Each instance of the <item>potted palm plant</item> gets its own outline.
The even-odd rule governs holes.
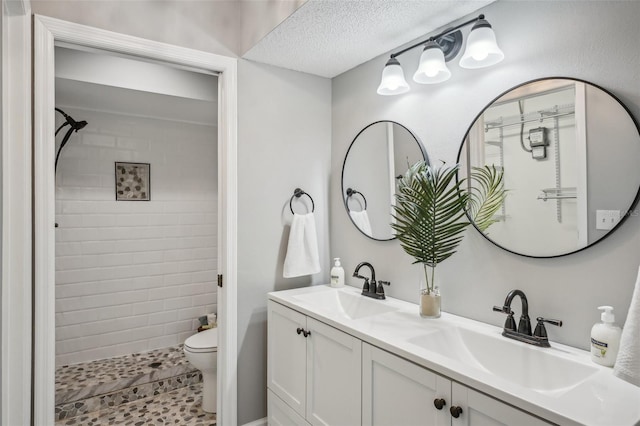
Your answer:
[[[448,167],[444,164],[432,167],[421,160],[409,168],[399,182],[394,218],[396,222],[392,225],[404,251],[415,259],[414,264],[419,262],[423,266],[426,286],[421,290],[420,305],[420,316],[436,318],[440,316],[440,295],[435,284],[435,276],[436,266],[454,254],[463,238],[465,229],[471,224],[470,218],[479,230],[484,231],[495,222],[494,215],[502,206],[506,193],[503,180],[503,172],[490,165],[472,169],[468,189],[466,179],[455,180],[459,165]]]

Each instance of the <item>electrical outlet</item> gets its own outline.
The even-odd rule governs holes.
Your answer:
[[[620,210],[596,210],[596,230],[609,230],[613,229],[620,220]]]

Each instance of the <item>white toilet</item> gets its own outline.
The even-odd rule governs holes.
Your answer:
[[[213,328],[198,333],[187,338],[184,344],[184,352],[186,357],[193,366],[200,370],[203,376],[203,391],[202,408],[205,412],[212,413],[216,413],[217,381],[217,345],[218,341],[217,328]]]

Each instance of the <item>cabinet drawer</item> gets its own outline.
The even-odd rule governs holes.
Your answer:
[[[270,390],[268,390],[268,426],[309,426],[309,424],[299,415]]]

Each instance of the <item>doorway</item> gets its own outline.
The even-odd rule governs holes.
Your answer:
[[[151,424],[170,417],[181,424],[193,416],[215,422],[215,414],[202,412],[202,373],[184,357],[183,343],[198,330],[216,328],[212,335],[216,336],[217,219],[217,75],[190,71],[129,57],[57,46],[55,52],[56,160],[55,296],[56,300],[56,392],[55,421],[73,425],[85,418],[132,415],[136,407],[146,406],[137,418]]]
[[[236,260],[235,170],[236,162],[236,63],[235,59],[195,51],[39,16],[34,17],[34,247],[34,424],[52,424],[54,409],[55,335],[55,231],[55,172],[54,161],[56,153],[53,136],[56,129],[54,109],[56,47],[71,47],[76,51],[89,49],[133,57],[143,61],[167,64],[174,68],[189,69],[210,74],[218,72],[218,144],[217,155],[218,159],[217,266],[220,275],[217,302],[219,328],[218,375],[218,423],[231,424],[236,423],[236,294],[235,290]]]

